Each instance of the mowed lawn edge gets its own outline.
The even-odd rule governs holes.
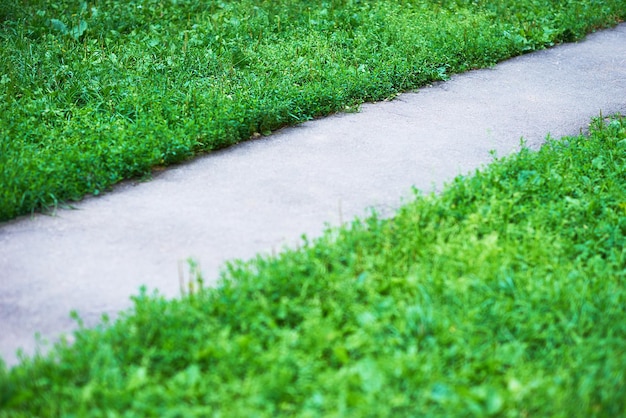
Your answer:
[[[2,2],[0,10],[0,221],[79,200],[87,194],[98,195],[123,179],[148,177],[154,167],[177,163],[196,155],[269,133],[281,127],[339,111],[355,110],[361,102],[381,100],[465,70],[493,65],[505,58],[581,38],[591,31],[616,24],[626,18],[626,0],[588,1],[473,1],[327,0],[314,5],[299,1],[171,1],[142,0],[131,2],[104,0],[89,2],[35,0],[24,4]]]
[[[387,220],[374,215],[333,230],[313,241],[303,238],[302,247],[245,262],[233,261],[224,270],[218,287],[205,289],[198,273],[180,298],[170,300],[144,290],[134,298],[134,308],[97,328],[77,330],[73,345],[59,344],[47,355],[26,359],[10,370],[0,367],[0,417],[53,416],[113,417],[118,416],[504,416],[602,417],[622,416],[626,410],[626,186],[626,118],[594,119],[589,135],[548,141],[538,152],[523,149],[469,175],[455,178],[439,195],[419,195]]]

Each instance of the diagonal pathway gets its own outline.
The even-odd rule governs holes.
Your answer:
[[[76,205],[77,210],[59,210],[55,216],[34,215],[0,225],[0,354],[10,365],[16,362],[15,350],[19,347],[32,354],[37,330],[51,340],[75,327],[68,314],[76,308],[87,325],[95,324],[102,313],[112,314],[130,306],[130,297],[143,284],[170,297],[179,294],[179,261],[191,256],[200,262],[207,283],[216,277],[219,266],[228,259],[249,257],[296,243],[302,233],[318,236],[327,221],[332,224],[367,213],[366,208],[373,207],[384,214],[401,204],[401,197],[409,197],[412,185],[427,192],[460,174],[466,173],[490,161],[490,149],[502,155],[518,150],[522,135],[530,146],[539,147],[548,132],[557,137],[580,132],[594,115],[626,112],[626,23],[614,29],[590,35],[585,41],[519,57],[487,70],[474,71],[386,102],[364,105],[360,113],[336,115],[277,132],[271,136],[217,152],[159,174],[150,183],[124,183],[103,197],[87,199]]]

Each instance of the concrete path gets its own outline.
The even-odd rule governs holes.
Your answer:
[[[588,36],[587,40],[516,58],[490,69],[454,76],[452,80],[400,96],[391,102],[364,105],[360,113],[337,115],[283,130],[271,136],[218,152],[158,174],[151,182],[122,184],[111,193],[76,204],[77,210],[59,210],[55,216],[35,215],[0,225],[0,355],[10,364],[15,364],[18,346],[32,354],[37,330],[50,340],[74,328],[68,312],[76,308],[88,326],[97,322],[102,313],[113,314],[130,306],[129,296],[137,293],[141,284],[170,296],[179,295],[179,261],[192,257],[199,261],[207,281],[216,279],[219,266],[231,258],[249,258],[260,252],[270,252],[298,242],[300,234],[319,235],[326,223],[335,224],[365,213],[371,206],[387,214],[409,196],[412,185],[427,192],[462,173],[467,173],[490,161],[490,149],[501,155],[517,150],[522,136],[531,147],[538,147],[549,132],[554,138],[584,131],[593,115],[626,112],[626,24]]]

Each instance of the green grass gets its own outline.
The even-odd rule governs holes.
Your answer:
[[[382,0],[378,1],[330,0],[316,2],[285,0],[200,1],[196,0],[96,0],[88,2],[31,0],[22,2],[0,1],[0,221],[81,198],[86,194],[99,194],[125,178],[148,176],[155,166],[175,163],[285,126],[356,106],[365,101],[380,100],[458,72],[491,65],[507,57],[581,37],[595,29],[612,25],[626,18],[626,0],[500,0],[496,1],[476,0]]]
[[[225,269],[220,285],[171,300],[144,291],[134,299],[134,308],[112,323],[105,320],[99,328],[78,330],[74,346],[58,345],[47,357],[25,358],[11,370],[0,368],[0,417],[62,416],[119,417],[265,416],[336,417],[426,416],[431,417],[617,417],[626,414],[626,119],[617,117],[607,121],[595,119],[590,135],[549,141],[538,153],[524,149],[466,177],[458,177],[438,195],[418,196],[389,219],[365,218],[313,241],[304,239],[301,248],[247,262],[233,262]]]

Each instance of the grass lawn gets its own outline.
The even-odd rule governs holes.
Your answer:
[[[197,0],[95,0],[87,2],[64,0],[0,1],[0,221],[103,192],[122,179],[149,175],[153,167],[174,163],[291,124],[345,109],[353,109],[363,102],[392,97],[399,92],[446,78],[453,73],[491,65],[508,57],[581,37],[594,29],[609,26],[626,18],[626,0],[579,1],[575,0],[382,0],[378,1],[328,0],[313,2],[290,0],[201,1]]]
[[[216,288],[202,288],[199,276],[194,291],[173,301],[144,291],[134,298],[134,308],[96,328],[78,330],[74,346],[59,345],[46,357],[25,358],[10,371],[0,365],[0,416],[162,417],[251,416],[345,417],[417,416],[440,417],[617,417],[626,414],[626,118],[593,121],[591,135],[549,141],[538,153],[524,149],[469,176],[457,178],[438,195],[418,196],[389,219],[365,218],[341,229],[329,230],[323,237],[276,256],[229,264]]]

